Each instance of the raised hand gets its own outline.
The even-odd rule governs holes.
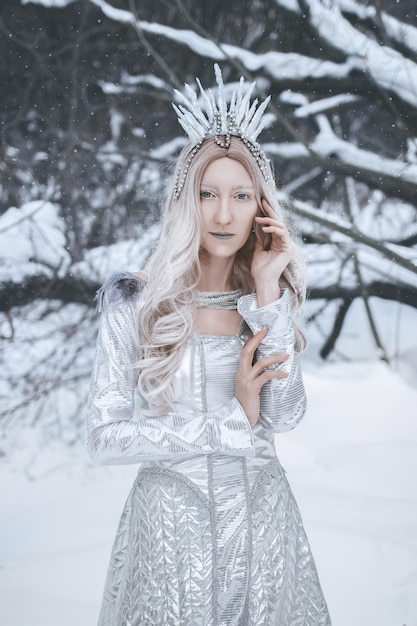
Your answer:
[[[294,245],[284,221],[278,219],[275,213],[269,204],[263,199],[262,204],[266,217],[256,216],[255,220],[261,227],[264,233],[269,233],[271,236],[271,244],[269,250],[265,250],[258,239],[256,243],[251,265],[251,272],[255,282],[259,305],[261,306],[275,300],[280,296],[279,285],[279,279],[282,273],[288,264],[293,258],[294,254]]]
[[[275,355],[255,361],[255,353],[261,342],[265,337],[267,333],[267,329],[262,329],[249,340],[241,351],[240,365],[236,377],[236,382],[235,395],[245,412],[251,426],[255,425],[259,419],[260,409],[260,393],[262,388],[265,383],[273,379],[282,378],[286,378],[288,374],[280,370],[273,370],[265,369],[275,364],[282,363],[288,359],[288,355],[284,353]]]

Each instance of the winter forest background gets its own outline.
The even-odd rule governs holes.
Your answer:
[[[117,269],[140,270],[156,239],[165,183],[185,139],[172,109],[173,91],[198,76],[206,87],[214,84],[213,62],[221,64],[225,80],[232,86],[241,75],[257,82],[257,96],[273,95],[262,140],[280,182],[280,197],[303,241],[308,270],[309,299],[305,320],[309,341],[305,359],[307,374],[321,372],[327,382],[346,374],[345,364],[361,363],[360,378],[365,376],[367,362],[382,364],[368,390],[377,393],[394,375],[400,397],[409,399],[410,414],[416,419],[417,349],[417,17],[415,0],[102,0],[9,0],[0,6],[0,346],[0,457],[13,468],[20,468],[31,479],[47,471],[41,461],[56,444],[64,457],[79,444],[97,325],[92,299],[103,280]],[[375,407],[375,398],[361,390],[363,402]],[[357,378],[340,393],[357,393]],[[328,386],[321,389],[321,403],[329,403]],[[409,575],[416,591],[416,567]],[[381,622],[366,621],[366,626],[382,626]],[[407,602],[406,616],[415,615]],[[11,619],[4,626],[22,624]],[[405,618],[390,623],[401,626]]]

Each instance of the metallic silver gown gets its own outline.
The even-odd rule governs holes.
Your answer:
[[[99,294],[102,312],[87,415],[86,440],[93,461],[104,464],[139,463],[139,472],[123,511],[112,552],[98,626],[330,626],[330,620],[298,509],[274,449],[274,433],[293,429],[303,417],[306,401],[298,359],[293,349],[294,338],[287,292],[274,304],[258,309],[255,295],[242,296],[238,303],[238,310],[246,322],[237,336],[207,336],[196,333],[175,379],[175,411],[155,418],[141,413],[142,399],[137,391],[138,329],[143,281],[134,275],[125,272],[110,279]],[[249,332],[256,332],[266,325],[269,332],[259,351],[262,356],[285,351],[291,356],[281,367],[289,373],[288,378],[269,382],[263,388],[261,396],[261,415],[259,423],[252,429],[240,404],[234,396],[234,382],[242,348]]]

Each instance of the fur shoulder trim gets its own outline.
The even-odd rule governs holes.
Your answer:
[[[146,281],[137,275],[129,272],[120,272],[110,276],[97,292],[95,299],[97,312],[101,312],[105,310],[113,309],[123,303],[135,300],[138,295],[146,285]]]

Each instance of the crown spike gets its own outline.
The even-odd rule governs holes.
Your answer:
[[[256,139],[259,134],[263,129],[264,125],[263,118],[264,113],[270,101],[271,97],[272,96],[268,96],[255,113],[252,120],[248,126],[247,131],[248,135],[254,137],[256,141]]]
[[[243,93],[244,85],[245,81],[243,76],[240,77],[238,92],[237,93],[236,110],[240,109],[243,97]]]
[[[219,127],[221,134],[227,133],[228,122],[228,115],[227,104],[225,98],[223,77],[219,66],[217,63],[214,65],[216,81],[218,86],[218,91],[217,100],[219,116],[220,120]]]
[[[199,78],[196,78],[196,81],[199,87],[201,96],[203,100],[205,108],[206,112],[207,110],[208,119],[212,119],[214,116],[214,109],[212,100],[214,99],[208,97],[204,89],[203,88]]]

